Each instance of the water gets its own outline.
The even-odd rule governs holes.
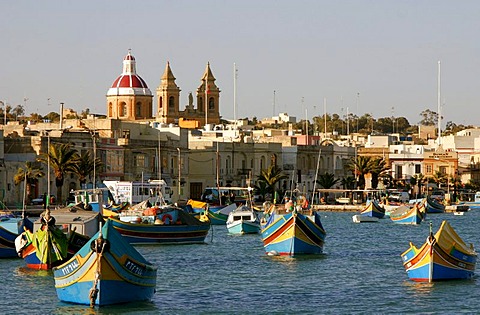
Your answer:
[[[214,226],[207,238],[206,245],[138,246],[138,250],[158,266],[157,291],[153,301],[92,309],[88,307],[59,302],[56,296],[52,272],[27,270],[22,259],[1,259],[2,272],[0,282],[3,291],[0,306],[1,313],[14,314],[243,314],[249,313],[258,314],[375,314],[400,313],[439,314],[478,313],[478,303],[474,297],[480,295],[480,282],[478,276],[472,280],[435,283],[415,283],[408,280],[399,255],[408,248],[409,240],[419,247],[425,240],[429,231],[429,225],[424,222],[419,226],[394,225],[388,218],[376,223],[353,224],[352,213],[321,212],[322,222],[328,234],[324,248],[325,254],[320,256],[299,258],[273,257],[265,255],[260,235],[233,236],[228,234],[224,226]],[[479,211],[472,211],[463,216],[448,214],[429,215],[435,233],[443,219],[447,219],[465,241],[473,244],[480,251]]]

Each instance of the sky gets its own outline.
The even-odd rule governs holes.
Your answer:
[[[479,87],[480,81],[480,1],[356,0],[294,0],[191,1],[183,0],[168,0],[132,1],[118,0],[48,1],[0,1],[0,39],[0,99],[13,106],[24,105],[27,114],[37,112],[44,115],[52,111],[59,111],[60,103],[79,112],[88,108],[94,113],[106,114],[106,91],[122,71],[122,62],[129,49],[136,58],[137,72],[146,82],[154,95],[168,60],[181,90],[180,111],[188,104],[188,92],[198,89],[208,61],[220,90],[220,115],[227,119],[250,117],[264,118],[284,113],[303,119],[334,112],[342,116],[349,112],[357,115],[370,114],[374,117],[405,117],[414,125],[421,120],[420,113],[427,109],[438,112],[439,94],[443,120],[463,124],[480,125]]]

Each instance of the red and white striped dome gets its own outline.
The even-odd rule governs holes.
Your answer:
[[[123,71],[121,75],[114,81],[111,87],[107,92],[107,96],[114,95],[141,95],[152,96],[152,94],[148,87],[146,83],[136,72],[136,62],[134,56],[132,56],[130,50],[123,60]]]

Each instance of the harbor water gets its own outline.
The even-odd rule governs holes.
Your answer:
[[[408,314],[437,314],[480,313],[476,297],[480,295],[480,281],[477,275],[473,280],[432,283],[416,283],[408,280],[400,255],[412,242],[418,247],[424,242],[429,232],[429,221],[433,222],[433,232],[438,229],[442,220],[448,220],[466,243],[472,243],[480,251],[480,212],[473,210],[462,216],[455,216],[451,213],[428,215],[427,221],[418,226],[397,225],[385,218],[376,223],[366,223],[356,224],[352,222],[352,213],[320,212],[327,235],[323,256],[292,258],[266,256],[260,235],[250,235],[236,236],[228,234],[225,226],[213,226],[204,245],[137,246],[138,250],[149,260],[158,266],[157,289],[153,301],[90,309],[90,307],[63,303],[57,300],[52,272],[28,270],[21,259],[0,259],[1,268],[0,283],[3,297],[0,301],[0,311],[4,314],[224,314]]]

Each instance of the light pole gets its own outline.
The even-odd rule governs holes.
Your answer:
[[[181,153],[180,148],[177,147],[178,155],[178,160],[177,165],[178,163],[178,184],[177,182],[178,188],[178,197],[180,200],[181,188],[181,182],[180,184],[181,176]]]
[[[4,124],[5,126],[7,121],[6,116],[7,118],[6,114],[7,116],[6,108],[7,104],[6,100],[2,100],[4,101],[0,101],[2,104],[3,102],[4,111],[3,109],[4,120]]]

